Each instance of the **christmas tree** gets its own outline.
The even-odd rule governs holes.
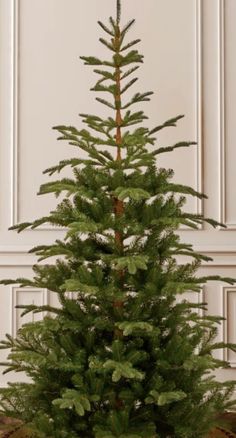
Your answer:
[[[99,38],[111,53],[109,60],[101,60],[95,57],[81,57],[86,65],[94,66],[99,79],[92,90],[107,93],[111,99],[95,98],[109,109],[109,116],[105,118],[89,114],[80,114],[86,128],[80,130],[70,126],[56,126],[60,138],[77,147],[75,158],[62,161],[45,171],[51,176],[69,166],[72,170],[72,177],[59,179],[42,185],[39,194],[53,193],[57,196],[63,193],[65,197],[50,214],[31,223],[19,224],[11,228],[20,232],[27,228],[35,229],[44,222],[67,228],[65,240],[56,240],[54,244],[37,246],[30,251],[39,257],[34,269],[34,279],[2,280],[2,284],[19,283],[21,287],[33,286],[47,289],[58,296],[61,307],[27,305],[23,306],[23,313],[49,312],[41,321],[24,324],[19,330],[15,339],[9,335],[1,343],[1,348],[10,349],[5,371],[24,372],[30,379],[30,383],[12,383],[6,388],[1,389],[1,407],[3,414],[20,419],[32,432],[32,436],[50,438],[204,438],[216,421],[216,414],[234,404],[230,399],[235,382],[217,382],[213,371],[229,365],[213,356],[213,350],[226,347],[224,343],[214,341],[221,318],[200,313],[207,305],[176,300],[178,296],[188,291],[199,293],[207,280],[217,280],[232,284],[234,279],[217,276],[196,276],[202,261],[211,259],[194,251],[191,244],[182,243],[176,232],[181,225],[197,230],[200,224],[207,223],[215,227],[222,224],[198,214],[188,213],[182,209],[188,195],[202,199],[207,197],[190,187],[172,182],[173,170],[156,167],[156,159],[159,154],[190,146],[195,142],[182,142],[166,147],[156,146],[156,137],[161,129],[174,126],[183,116],[177,116],[151,129],[143,127],[146,117],[143,111],[134,109],[137,104],[150,100],[151,92],[137,92],[128,101],[122,96],[138,80],[132,76],[143,61],[143,57],[136,49],[139,39],[128,42],[127,35],[134,22],[121,26],[121,3],[117,0],[117,19],[110,18],[108,25],[98,22],[109,39]],[[189,262],[184,264],[176,263],[179,255],[189,256]],[[58,256],[56,263],[43,264],[39,262],[53,256]],[[81,158],[81,151],[86,152],[86,158]]]

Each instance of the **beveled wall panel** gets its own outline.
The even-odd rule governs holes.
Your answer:
[[[99,9],[93,8],[92,0],[86,2],[86,8],[75,0],[71,0],[71,8],[65,8],[65,0],[43,0],[39,1],[23,0],[15,0],[14,35],[15,48],[14,61],[14,123],[15,135],[13,143],[12,166],[12,222],[15,223],[46,214],[56,203],[51,195],[36,197],[39,185],[48,179],[42,176],[42,170],[62,159],[77,154],[75,148],[57,143],[55,134],[51,130],[51,126],[59,123],[78,124],[77,113],[89,111],[93,107],[101,113],[105,110],[94,103],[92,95],[87,92],[96,78],[78,60],[79,56],[85,52],[103,54],[103,48],[98,45],[97,41],[100,35],[96,22],[99,17],[107,17],[108,11],[113,12],[113,8],[108,0],[104,0]],[[170,158],[160,158],[160,165],[167,165],[176,169],[176,177],[181,183],[190,184],[200,191],[202,187],[201,160],[202,135],[201,76],[201,0],[179,0],[178,5],[168,0],[164,2],[151,0],[144,13],[143,8],[132,0],[123,10],[129,19],[135,10],[137,25],[133,33],[139,34],[143,37],[142,50],[145,54],[146,62],[142,69],[140,81],[144,90],[148,87],[157,91],[148,110],[152,123],[158,123],[181,112],[186,113],[186,119],[174,133],[170,131],[160,136],[160,141],[167,145],[178,140],[188,139],[197,140],[199,145],[188,150],[174,152]],[[170,8],[174,10],[171,26],[175,38],[166,38],[164,22],[170,19],[169,12]],[[187,207],[200,213],[202,208],[201,201],[189,198]],[[156,33],[150,42],[145,31],[146,25],[156,27]],[[86,18],[90,10],[90,20],[89,39],[86,40],[88,29]],[[167,85],[166,89],[159,87],[164,77]],[[65,22],[71,22],[70,26],[63,32]],[[162,12],[161,16],[155,13],[159,8]],[[34,174],[32,179],[32,166],[34,162]],[[184,64],[187,55],[189,65]],[[188,166],[184,165],[184,160],[188,160]],[[183,28],[183,34],[179,32],[179,28]],[[165,45],[161,44],[165,38]]]
[[[29,287],[25,288],[11,287],[12,299],[12,332],[13,336],[16,336],[17,330],[24,324],[30,322],[39,321],[45,313],[29,313],[23,316],[21,316],[23,309],[16,308],[16,306],[23,305],[28,305],[32,304],[38,306],[43,306],[48,304],[48,293],[47,289],[41,289]]]
[[[228,343],[236,344],[236,287],[222,287],[223,309],[223,315],[225,319],[224,324],[224,330],[223,337],[225,342]],[[236,353],[229,349],[225,349],[224,356],[225,360],[229,361],[232,367],[236,368]]]
[[[236,101],[236,84],[235,80],[236,74],[236,55],[235,51],[236,31],[235,23],[236,11],[236,2],[233,0],[222,0],[221,3],[221,54],[221,79],[220,83],[221,91],[221,108],[220,106],[221,116],[222,139],[221,146],[221,215],[222,219],[228,226],[228,230],[236,230],[236,196],[235,173],[235,144],[236,140],[235,125]]]

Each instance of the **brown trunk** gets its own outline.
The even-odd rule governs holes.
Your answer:
[[[117,148],[117,152],[116,161],[122,161],[121,148],[122,140],[121,131],[122,119],[120,107],[121,105],[121,74],[120,69],[118,66],[116,69],[116,90],[115,103],[117,104],[116,117],[116,134],[115,136]],[[124,202],[116,198],[114,200],[114,212],[117,218],[118,217],[122,216],[124,212]],[[123,249],[123,236],[122,232],[116,231],[115,234],[115,240],[121,253]],[[113,303],[114,308],[121,309],[123,308],[123,301],[119,300]],[[118,272],[121,284],[124,276],[124,272],[122,270]],[[119,34],[115,43],[117,48],[119,45]]]
[[[121,74],[120,69],[118,66],[116,69],[116,94],[115,98],[116,108],[116,134],[115,136],[117,148],[117,152],[116,161],[122,161],[121,149],[122,139],[121,131],[122,119],[120,107],[121,105]],[[117,218],[121,217],[124,213],[124,203],[120,200],[114,197],[114,213]],[[115,231],[115,240],[120,253],[124,252],[123,251],[123,233],[119,231]],[[123,311],[124,303],[121,299],[113,301],[113,307],[121,316]],[[117,395],[114,403],[114,407],[116,410],[120,410],[124,408],[124,403]],[[118,340],[123,338],[123,331],[117,328],[114,331],[114,338]],[[120,270],[118,273],[119,278],[121,287],[123,286],[124,271]],[[120,38],[119,31],[115,42],[115,46],[119,47]]]

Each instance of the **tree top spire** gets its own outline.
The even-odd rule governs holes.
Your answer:
[[[117,24],[121,23],[120,22],[121,14],[121,0],[117,0]]]

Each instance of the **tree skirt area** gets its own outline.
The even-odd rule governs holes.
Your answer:
[[[0,416],[0,438],[33,438],[33,436],[30,432],[30,431],[23,427],[21,422],[17,420],[10,418],[2,416]]]
[[[16,420],[2,416],[0,416],[0,438],[34,438],[30,431],[23,427],[21,423],[17,420]],[[220,427],[216,429],[210,433],[209,438],[236,438],[236,413],[226,413],[221,416],[221,419],[225,422],[225,427]]]

